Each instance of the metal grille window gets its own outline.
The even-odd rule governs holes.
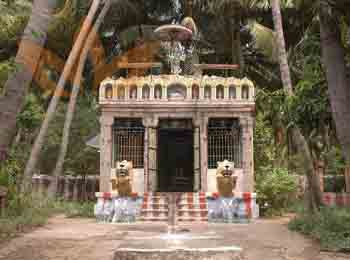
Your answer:
[[[242,168],[242,137],[240,125],[238,120],[232,119],[210,119],[208,127],[208,166],[212,169],[217,168],[217,162],[225,160],[233,161],[236,168]]]
[[[124,161],[122,160],[132,161],[134,168],[144,168],[144,127],[136,121],[128,121],[124,120],[122,121],[117,121],[113,129],[114,154],[114,161]]]

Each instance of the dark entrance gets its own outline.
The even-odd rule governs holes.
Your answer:
[[[161,192],[193,192],[194,177],[193,146],[193,133],[191,121],[183,120],[185,121],[175,120],[167,120],[161,124],[158,133],[158,190]]]

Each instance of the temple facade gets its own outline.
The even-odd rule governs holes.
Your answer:
[[[101,109],[100,170],[100,192],[104,193],[112,191],[110,179],[117,162],[123,160],[132,161],[134,170],[133,183],[133,191],[139,194],[150,192],[216,192],[216,175],[217,162],[227,160],[234,162],[235,168],[234,174],[238,176],[236,191],[241,192],[254,192],[253,134],[255,107],[255,91],[253,83],[246,78],[240,79],[229,77],[208,76],[152,75],[153,76],[114,79],[108,78],[102,82],[99,92],[99,104]]]

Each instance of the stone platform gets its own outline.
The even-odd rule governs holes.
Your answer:
[[[257,218],[259,214],[256,202],[256,193],[235,193],[235,196],[231,198],[222,198],[216,193],[192,192],[185,193],[177,193],[177,198],[174,205],[177,219],[180,222],[207,222],[230,223],[245,223],[252,219]],[[95,215],[99,221],[111,222],[116,223],[121,222],[125,222],[129,223],[137,221],[154,222],[168,222],[169,216],[169,195],[175,193],[146,193],[127,198],[119,198],[117,193],[96,193],[98,200],[95,209]]]
[[[186,233],[170,234],[165,233],[159,235],[143,236],[140,234],[127,237],[124,241],[114,253],[114,260],[186,260],[195,260],[199,259],[212,260],[243,260],[245,259],[242,248],[232,245],[228,239],[217,235],[213,232],[205,233],[198,233],[184,232]]]

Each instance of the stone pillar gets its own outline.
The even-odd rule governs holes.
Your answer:
[[[148,154],[149,140],[148,142],[149,134],[149,130],[148,126],[145,121],[146,120],[143,120],[143,124],[145,128],[144,137],[144,192],[149,192],[150,190],[148,189],[149,185],[149,179],[148,162]]]
[[[249,99],[252,101],[256,100],[255,99],[255,87],[254,86],[250,86],[249,89],[249,93],[250,91],[249,95]]]
[[[242,159],[243,171],[244,181],[243,186],[244,192],[254,192],[254,187],[255,183],[254,178],[254,173],[253,140],[253,135],[254,121],[252,117],[247,117],[243,118],[240,118],[240,123],[242,130]]]
[[[130,89],[131,89],[129,85],[126,85],[125,88],[125,99],[126,101],[130,99]]]
[[[224,87],[224,100],[229,100],[229,87],[230,86],[226,85]]]
[[[164,85],[162,87],[162,100],[167,100],[167,87],[168,86]]]
[[[242,100],[242,87],[240,86],[236,86],[236,99],[238,100]]]
[[[143,124],[146,128],[145,135],[145,146],[145,152],[144,156],[145,162],[145,179],[144,181],[147,186],[145,189],[145,192],[157,192],[157,177],[158,179],[157,172],[157,134],[158,118],[143,118]]]
[[[39,175],[39,193],[41,196],[45,196],[46,192],[45,181],[44,177],[45,179],[45,177],[41,175],[40,177]]]
[[[186,100],[192,100],[192,87],[190,86],[186,86]]]
[[[78,201],[79,199],[79,187],[81,184],[80,180],[80,176],[77,176],[73,178],[73,196],[72,200],[74,201]]]
[[[212,100],[216,100],[217,99],[216,86],[217,85],[212,85],[211,88],[211,98]]]
[[[155,86],[154,85],[150,85],[150,98],[148,99],[153,100],[155,99]]]
[[[112,144],[113,146],[112,139],[113,141],[112,134],[112,126],[114,122],[113,116],[102,115],[100,122],[101,124],[100,148],[100,192],[111,192],[111,187],[110,178],[112,166]]]
[[[194,158],[194,186],[193,188],[195,192],[201,191],[200,190],[201,186],[201,182],[200,175],[201,177],[200,152],[200,121],[198,120],[193,120],[194,132],[193,136],[194,136],[193,144]]]
[[[142,87],[143,86],[139,85],[137,87],[137,100],[142,100]]]
[[[201,185],[201,189],[202,193],[207,191],[207,186],[208,162],[208,150],[207,152],[208,146],[207,139],[208,122],[209,118],[204,116],[201,120],[200,125],[200,159]]]
[[[199,100],[204,100],[204,86],[200,86],[199,89]]]
[[[68,201],[70,198],[70,184],[71,180],[70,176],[66,176],[64,179],[64,199]]]

